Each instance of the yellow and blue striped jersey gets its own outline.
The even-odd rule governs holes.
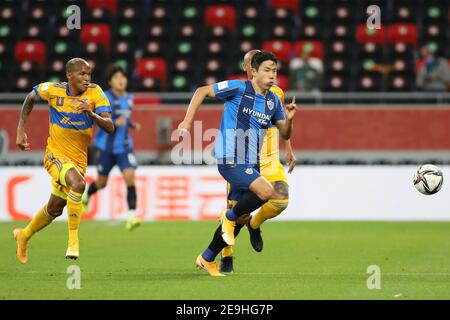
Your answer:
[[[41,99],[47,101],[50,110],[49,137],[47,141],[46,154],[53,153],[57,156],[64,156],[72,161],[83,173],[87,165],[87,151],[92,139],[94,122],[88,115],[75,109],[84,102],[90,104],[95,113],[100,114],[103,112],[112,112],[109,101],[100,87],[95,84],[91,84],[86,91],[77,96],[71,95],[68,89],[68,84],[64,82],[60,83],[45,82],[35,86],[34,89]]]

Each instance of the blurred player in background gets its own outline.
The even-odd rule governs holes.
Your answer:
[[[277,126],[268,127],[261,151],[260,164],[260,169],[261,175],[267,179],[273,186],[275,191],[269,201],[263,205],[253,217],[249,215],[244,215],[237,222],[235,232],[236,237],[245,223],[249,231],[251,244],[255,251],[260,252],[263,248],[263,241],[261,234],[260,226],[267,220],[276,217],[287,208],[289,199],[289,186],[283,166],[280,161],[279,148],[279,136]],[[232,246],[228,246],[221,251],[220,271],[227,273],[233,272],[233,251]],[[251,61],[254,55],[261,50],[254,49],[245,54],[243,64],[243,69],[246,73],[249,80],[253,79]],[[290,140],[285,140],[286,154],[286,162],[289,166],[288,172],[291,173],[296,165],[296,159],[291,146]],[[274,84],[269,90],[278,96],[283,106],[285,102],[285,96],[283,90]],[[230,189],[230,184],[227,185],[228,195],[228,208],[233,207],[237,200],[236,196]]]
[[[80,58],[73,58],[66,63],[66,75],[69,83],[56,83],[48,82],[37,85],[27,96],[23,104],[17,131],[16,143],[21,150],[26,151],[31,150],[25,130],[25,124],[38,98],[48,102],[50,113],[49,135],[44,160],[44,166],[52,178],[53,189],[48,203],[41,209],[37,213],[29,224],[23,229],[14,229],[13,234],[17,244],[17,258],[21,264],[27,263],[28,253],[28,242],[34,234],[48,225],[57,217],[61,215],[65,206],[67,205],[69,234],[68,247],[65,258],[75,259],[79,258],[79,247],[78,230],[80,222],[82,205],[81,200],[86,185],[84,177],[87,165],[87,150],[92,138],[94,123],[110,134],[114,132],[114,125],[110,117],[111,108],[108,100],[99,86],[91,82],[91,68],[87,62]]]
[[[275,191],[271,183],[260,174],[260,145],[266,130],[273,125],[277,126],[283,139],[289,139],[292,131],[292,121],[296,111],[295,103],[288,104],[284,112],[279,98],[269,90],[275,82],[277,73],[277,59],[271,52],[256,52],[251,61],[252,71],[252,80],[243,81],[237,80],[224,81],[213,85],[198,88],[191,100],[185,118],[177,128],[183,133],[189,130],[193,121],[196,112],[206,97],[215,97],[225,100],[225,105],[220,128],[220,134],[216,139],[214,152],[217,160],[219,173],[230,183],[232,192],[240,193],[238,199],[234,207],[227,210],[221,217],[221,225],[216,229],[212,241],[203,253],[196,258],[196,265],[205,270],[212,276],[222,276],[215,261],[216,256],[227,246],[234,245],[236,221],[242,216],[250,213],[259,208],[270,199]]]
[[[106,186],[109,173],[116,164],[120,168],[127,187],[128,219],[127,217],[126,229],[131,230],[140,225],[141,219],[136,216],[136,210],[137,196],[135,184],[135,171],[137,167],[137,162],[133,150],[133,142],[132,138],[129,134],[129,128],[140,130],[140,124],[133,122],[130,117],[131,116],[133,101],[134,97],[126,91],[128,82],[126,72],[122,67],[114,65],[109,68],[107,72],[106,78],[111,88],[105,92],[112,108],[112,119],[116,128],[115,134],[111,135],[102,130],[98,130],[95,137],[95,146],[98,150],[96,162],[98,170],[98,177],[96,181],[90,185],[87,191],[83,196],[83,211],[87,211],[89,199],[92,195]]]

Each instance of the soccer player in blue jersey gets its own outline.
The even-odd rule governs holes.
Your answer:
[[[253,80],[242,81],[238,80],[225,81],[212,85],[198,88],[191,100],[185,117],[178,127],[182,135],[190,129],[196,112],[206,97],[215,97],[226,101],[220,127],[220,133],[216,139],[214,152],[217,160],[219,173],[230,183],[232,192],[240,192],[238,200],[235,206],[224,213],[221,218],[221,223],[214,233],[213,239],[206,250],[196,258],[196,265],[205,270],[212,276],[222,276],[215,259],[222,249],[229,245],[234,245],[235,241],[234,233],[237,219],[244,214],[249,214],[260,207],[271,198],[274,192],[274,188],[270,182],[260,174],[260,167],[259,162],[260,150],[267,129],[273,124],[277,127],[283,139],[289,139],[292,131],[292,123],[296,110],[295,100],[283,108],[279,98],[269,90],[275,82],[277,73],[277,58],[270,52],[263,51],[255,54],[251,61]]]
[[[128,132],[130,128],[140,131],[140,124],[133,122],[130,117],[132,112],[133,96],[126,91],[127,85],[127,76],[125,70],[119,66],[114,65],[109,68],[107,72],[107,80],[111,88],[105,93],[112,107],[112,118],[116,127],[115,133],[111,136],[102,130],[98,130],[95,137],[95,146],[99,152],[96,160],[98,171],[98,177],[96,181],[90,185],[83,198],[84,211],[87,211],[89,199],[94,193],[106,186],[109,174],[114,165],[118,165],[123,175],[127,188],[128,215],[126,227],[129,231],[140,225],[141,220],[136,215],[136,209],[137,197],[135,183],[135,171],[137,167],[137,163],[136,158],[133,152],[133,141]]]

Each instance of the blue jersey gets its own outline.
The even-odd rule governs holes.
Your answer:
[[[266,95],[256,94],[250,81],[231,80],[214,84],[214,91],[217,98],[225,100],[224,111],[222,117],[220,128],[220,133],[215,142],[215,157],[219,163],[258,164],[259,160],[260,151],[267,129],[274,125],[279,120],[285,120],[285,114],[279,99],[273,92],[267,91]]]
[[[134,98],[131,94],[127,93],[124,96],[118,97],[113,94],[111,89],[105,92],[105,94],[109,101],[112,109],[111,117],[114,123],[120,117],[126,118],[126,124],[122,126],[116,126],[115,134],[110,134],[99,128],[95,137],[95,146],[104,152],[107,152],[115,154],[128,153],[133,151],[133,140],[129,135],[128,130],[133,124],[130,118],[132,110],[133,98]]]

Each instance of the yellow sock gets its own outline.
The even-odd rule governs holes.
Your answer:
[[[289,200],[288,199],[284,200],[270,200],[264,204],[256,214],[251,218],[250,222],[251,228],[255,229],[259,228],[263,222],[267,220],[275,217],[279,215],[282,211],[286,209]]]
[[[27,226],[23,229],[22,234],[25,239],[24,240],[28,241],[34,234],[42,229],[52,222],[54,218],[47,212],[47,205],[44,206],[44,207],[40,209]]]
[[[70,190],[67,197],[68,222],[69,232],[69,246],[78,242],[78,230],[80,222],[82,209],[82,205],[81,200],[82,194]]]
[[[221,252],[221,256],[224,257],[231,257],[233,254],[233,246],[228,246],[224,248],[223,248]]]

